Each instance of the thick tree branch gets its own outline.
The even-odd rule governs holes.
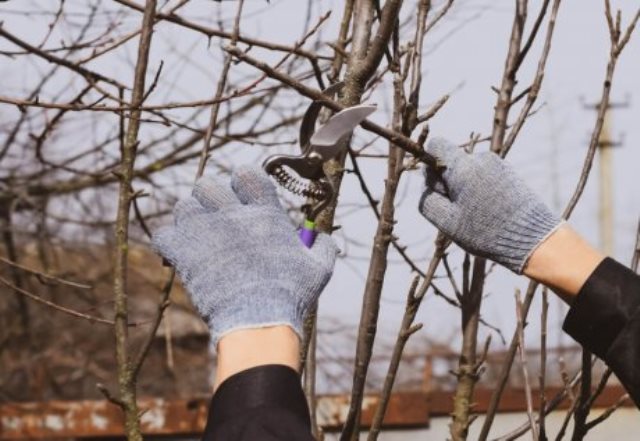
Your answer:
[[[463,314],[462,324],[463,330],[463,338],[462,349],[458,371],[458,382],[454,398],[454,408],[450,430],[453,441],[463,441],[467,439],[469,427],[472,421],[471,406],[474,388],[479,374],[476,351],[478,326],[484,286],[486,262],[483,258],[474,258],[473,273],[469,292],[465,294],[462,304]],[[527,0],[518,0],[516,4],[507,56],[504,67],[501,86],[499,90],[493,118],[493,126],[490,143],[490,150],[498,155],[502,150],[508,123],[508,117],[512,102],[512,96],[516,82],[517,72],[522,60],[520,60],[522,38],[527,14]]]

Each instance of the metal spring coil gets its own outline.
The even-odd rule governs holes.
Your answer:
[[[327,196],[326,191],[312,182],[306,183],[291,174],[281,166],[276,166],[272,172],[272,174],[278,183],[284,188],[290,192],[297,195],[317,200],[324,200]]]

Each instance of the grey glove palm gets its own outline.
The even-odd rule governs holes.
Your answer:
[[[470,253],[491,259],[505,266],[516,273],[521,274],[529,257],[539,244],[547,238],[561,223],[561,219],[552,213],[547,207],[504,161],[491,152],[469,154],[444,139],[434,139],[428,145],[427,151],[437,158],[446,168],[441,174],[426,168],[427,188],[421,199],[419,209],[426,218],[461,247]]]
[[[304,317],[308,309],[316,300],[331,277],[337,252],[334,242],[328,235],[319,234],[312,248],[308,249],[300,242],[293,224],[279,203],[274,185],[261,169],[243,168],[233,173],[230,185],[202,177],[195,185],[192,197],[179,201],[174,208],[174,225],[161,228],[152,237],[153,248],[174,266],[190,294],[195,307],[210,327],[213,344],[224,334],[237,329],[256,328],[283,324],[291,326],[301,337]]]

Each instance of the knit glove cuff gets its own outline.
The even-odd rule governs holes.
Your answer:
[[[216,345],[220,338],[230,332],[245,329],[256,329],[282,325],[290,326],[302,340],[303,336],[303,323],[310,305],[306,302],[296,301],[294,293],[281,291],[273,294],[269,294],[269,298],[260,303],[258,307],[239,309],[239,304],[231,304],[220,308],[212,315],[206,315],[211,334],[212,345]],[[264,297],[264,294],[256,294],[261,292],[261,287],[255,287],[252,291],[257,296]]]
[[[496,241],[490,252],[480,254],[508,268],[518,274],[522,274],[531,256],[541,244],[557,230],[564,222],[550,211],[542,204],[534,204],[516,212],[510,222],[505,224],[496,237]]]

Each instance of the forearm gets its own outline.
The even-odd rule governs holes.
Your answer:
[[[565,223],[535,249],[524,271],[526,275],[550,287],[572,306],[563,327],[578,343],[605,361],[625,387],[636,404],[640,406],[640,311],[640,276],[612,259],[605,258]]]
[[[299,365],[300,347],[300,339],[290,326],[278,326],[250,329],[237,330],[225,335],[219,340],[217,350],[217,362],[215,388],[228,378],[242,371],[255,367],[265,365],[282,365],[287,366],[297,371]]]
[[[567,303],[571,304],[578,293],[589,277],[605,257],[590,245],[576,232],[567,224],[563,224],[534,250],[524,270],[525,275],[549,287],[561,296]]]

